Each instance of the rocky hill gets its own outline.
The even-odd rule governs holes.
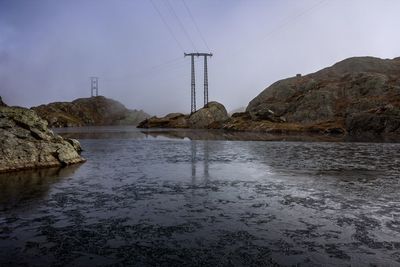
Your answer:
[[[39,117],[33,110],[23,108],[0,106],[0,172],[5,172],[26,169],[49,167],[62,166],[86,161],[78,154],[81,150],[79,141],[71,139],[64,139],[47,128],[47,122]]]
[[[382,59],[370,57],[356,57],[344,60],[320,71],[304,76],[298,75],[294,77],[278,81],[267,88],[251,101],[246,109],[246,112],[233,114],[232,119],[224,125],[224,129],[241,130],[256,130],[274,132],[309,132],[332,133],[354,136],[365,135],[375,136],[377,135],[400,136],[400,58],[388,59]]]
[[[38,113],[38,115],[48,121],[50,127],[68,127],[91,126],[116,125],[134,125],[151,116],[141,110],[129,110],[124,105],[117,101],[100,96],[95,97],[77,99],[71,102],[56,102],[31,108]]]

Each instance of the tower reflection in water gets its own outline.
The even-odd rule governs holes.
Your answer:
[[[195,184],[198,182],[207,182],[209,178],[209,141],[205,140],[206,141],[196,141],[192,140],[191,143],[191,167],[192,183]],[[201,175],[200,173],[198,177],[197,171],[198,165],[200,166],[202,165],[197,163],[202,162],[204,170],[203,171],[203,176],[199,176]],[[200,150],[201,148],[203,153],[198,153],[198,147]],[[197,178],[201,179],[197,182]]]

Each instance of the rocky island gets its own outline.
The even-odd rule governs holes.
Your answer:
[[[228,114],[224,106],[217,102],[214,101],[209,103],[206,107],[200,109],[193,114],[187,115],[180,113],[171,113],[161,118],[155,116],[145,120],[138,124],[138,128],[181,128],[204,129],[217,129],[223,127],[223,124],[229,120]]]
[[[86,160],[78,154],[81,150],[79,142],[73,139],[64,139],[47,128],[47,122],[39,117],[35,111],[29,109],[17,107],[8,107],[2,102],[0,97],[0,172],[16,171],[17,170],[50,167],[63,166],[83,162]]]
[[[139,127],[202,128],[217,128],[238,131],[259,131],[263,132],[292,134],[301,133],[312,133],[338,135],[346,137],[357,136],[364,136],[368,138],[379,136],[400,138],[400,58],[388,59],[382,59],[371,57],[355,57],[347,59],[314,73],[303,76],[299,74],[294,77],[278,81],[264,90],[249,103],[245,112],[234,113],[231,118],[224,117],[216,123],[187,123],[189,118],[193,117],[196,113],[204,113],[202,109],[190,116],[181,114],[171,114],[163,118],[151,118],[139,124]]]
[[[47,121],[50,127],[69,127],[92,126],[119,125],[137,125],[137,124],[150,116],[142,110],[129,110],[124,105],[117,101],[101,96],[95,96],[97,97],[85,98],[80,98],[70,102],[56,102],[31,108],[36,111],[38,115]]]

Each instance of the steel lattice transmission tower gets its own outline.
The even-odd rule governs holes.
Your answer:
[[[208,72],[207,57],[210,57],[214,54],[210,53],[184,53],[184,57],[189,56],[191,57],[191,113],[197,112],[196,111],[196,101],[195,80],[195,72],[194,57],[197,56],[195,57],[203,56],[204,58],[204,107],[208,107]]]
[[[90,77],[91,81],[91,97],[93,97],[98,96],[98,77]]]

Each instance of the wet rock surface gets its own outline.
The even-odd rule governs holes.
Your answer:
[[[107,139],[82,139],[83,154],[89,161],[83,165],[73,166],[72,172],[36,174],[39,180],[29,180],[33,173],[15,173],[16,176],[0,175],[0,197],[0,211],[0,265],[29,265],[88,266],[98,265],[167,266],[175,265],[196,266],[230,266],[234,265],[259,266],[297,265],[304,266],[396,266],[400,264],[400,202],[398,197],[400,169],[400,144],[278,142],[196,141],[148,138],[113,138],[110,132]]]
[[[6,172],[24,169],[50,167],[68,165],[86,161],[78,154],[79,141],[65,140],[60,136],[54,133],[47,128],[47,122],[42,119],[32,110],[15,107],[0,107],[0,172]]]

